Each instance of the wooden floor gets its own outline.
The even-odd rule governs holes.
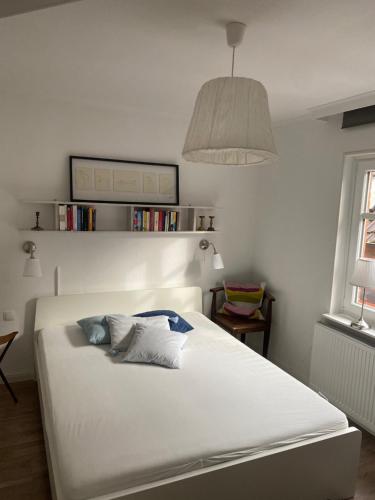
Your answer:
[[[0,385],[0,500],[43,500],[51,498],[50,493],[47,466],[46,462],[40,413],[37,389],[36,383],[32,381],[12,384],[15,393],[19,400],[18,405],[14,403],[4,385]]]
[[[45,454],[37,388],[34,381],[12,384],[19,400],[19,404],[14,404],[3,385],[0,385],[0,500],[50,500],[51,498]],[[355,500],[375,500],[375,438],[363,430],[363,438],[360,467]]]

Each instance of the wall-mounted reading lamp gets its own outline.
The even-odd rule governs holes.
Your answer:
[[[41,277],[42,273],[39,258],[35,257],[36,248],[36,244],[31,241],[26,241],[23,245],[23,249],[25,253],[30,254],[30,257],[26,259],[25,264],[23,275],[25,277]]]
[[[224,264],[221,255],[217,251],[213,243],[205,239],[202,239],[199,244],[199,248],[202,250],[206,250],[211,246],[212,246],[214,251],[212,259],[212,267],[217,270],[219,269],[223,269],[224,268]]]

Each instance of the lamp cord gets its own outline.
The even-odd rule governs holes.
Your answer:
[[[237,47],[233,46],[232,57],[232,65],[231,72],[231,76],[232,78],[234,73],[234,69],[235,53],[235,48]]]

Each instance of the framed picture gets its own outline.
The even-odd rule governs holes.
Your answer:
[[[140,162],[92,157],[70,156],[70,197],[72,202],[98,202],[155,205],[179,205],[179,165],[156,163]]]

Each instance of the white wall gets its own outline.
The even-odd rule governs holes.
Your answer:
[[[253,261],[253,266],[260,277],[265,278],[277,297],[271,338],[270,355],[275,362],[304,381],[308,380],[310,357],[314,324],[323,312],[329,312],[343,164],[343,156],[345,152],[375,149],[375,126],[368,126],[342,131],[337,120],[326,122],[309,119],[302,119],[275,129],[276,140],[280,158],[280,164],[258,169],[257,205],[259,209],[256,220]]]
[[[181,203],[212,204],[224,207],[218,218],[221,233],[213,236],[226,264],[225,271],[211,271],[208,260],[198,248],[199,237],[128,235],[121,233],[81,234],[20,232],[17,228],[18,199],[68,199],[68,169],[67,158],[69,154],[82,154],[176,163],[180,163],[180,155],[189,117],[128,109],[121,111],[78,107],[65,102],[35,100],[9,95],[1,102],[0,127],[0,311],[15,309],[18,319],[15,324],[0,322],[0,331],[5,332],[14,327],[20,329],[21,334],[7,356],[4,370],[14,378],[33,373],[32,337],[35,297],[53,294],[53,272],[56,265],[60,265],[62,270],[62,293],[197,284],[206,290],[225,276],[248,276],[251,262],[256,170],[192,165],[182,165],[180,172]],[[23,278],[22,273],[25,256],[21,249],[22,242],[31,237],[36,242],[43,269],[43,278]]]
[[[208,261],[197,248],[199,237],[149,237],[145,235],[105,234],[31,234],[37,244],[44,274],[42,279],[22,278],[24,259],[20,244],[31,235],[17,230],[18,198],[66,198],[68,193],[68,175],[67,156],[73,153],[181,163],[180,153],[189,117],[130,109],[121,111],[78,107],[65,102],[35,100],[7,95],[1,106],[0,126],[0,312],[15,308],[18,320],[15,325],[0,321],[0,331],[5,332],[14,326],[22,332],[9,354],[4,369],[12,375],[33,373],[32,330],[35,297],[53,294],[53,271],[57,264],[61,266],[63,277],[62,293],[192,284],[199,284],[206,290],[225,276],[265,278],[277,297],[271,340],[271,356],[275,362],[303,380],[307,381],[314,321],[329,308],[344,151],[375,149],[375,127],[368,126],[342,132],[335,121],[329,123],[307,119],[278,127],[275,132],[281,160],[279,165],[242,169],[181,164],[181,203],[213,204],[224,207],[217,222],[222,231],[215,237],[226,264],[224,272],[210,271]],[[206,311],[210,297],[206,293]]]

